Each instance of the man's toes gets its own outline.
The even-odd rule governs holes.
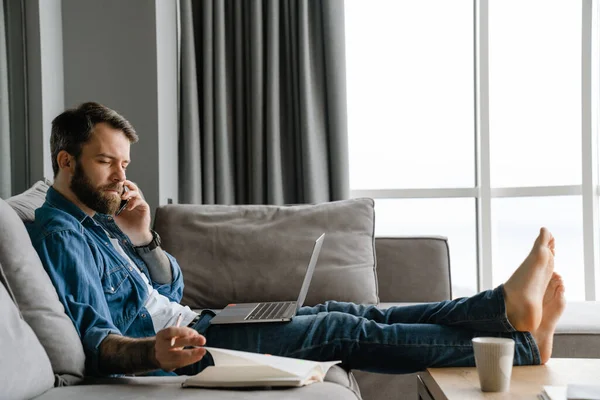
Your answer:
[[[537,266],[548,266],[551,257],[549,253],[548,254],[548,249],[544,246],[539,246],[537,245],[532,249],[531,254],[534,258],[535,262]]]
[[[544,294],[543,303],[542,303],[544,307],[553,302],[557,295],[558,288],[562,285],[562,279],[559,274],[553,273],[548,285]]]
[[[539,234],[535,241],[534,246],[535,247],[548,247],[550,243],[553,238],[551,234],[547,228],[543,227],[540,230]]]
[[[555,286],[562,285],[563,283],[562,277],[558,274],[557,273],[553,273],[551,280]]]
[[[564,302],[565,287],[561,280],[557,282],[551,293],[551,296],[549,296],[548,303],[553,306],[551,307],[557,306]]]
[[[540,229],[539,237],[544,244],[548,244],[553,238],[550,232],[547,228],[543,227]]]

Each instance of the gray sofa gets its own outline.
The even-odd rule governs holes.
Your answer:
[[[360,199],[314,206],[273,207],[263,206],[202,206],[180,205],[160,207],[156,213],[154,227],[163,238],[163,247],[180,261],[186,286],[183,302],[194,308],[219,308],[229,301],[281,300],[298,292],[293,288],[282,289],[277,280],[284,276],[298,284],[306,264],[311,242],[321,230],[328,233],[307,301],[311,305],[331,298],[369,304],[377,302],[382,306],[451,299],[449,250],[447,240],[442,237],[373,238],[374,213],[372,200]],[[66,314],[30,242],[23,223],[33,217],[32,211],[44,201],[45,185],[40,182],[27,192],[8,201],[0,200],[0,317],[4,322],[0,327],[0,398],[78,399],[111,397],[125,399],[157,398],[264,399],[417,399],[416,375],[388,375],[356,371],[348,372],[339,367],[332,368],[324,383],[299,388],[276,390],[224,390],[184,389],[179,386],[186,377],[147,377],[93,378],[85,377],[83,351],[77,332]],[[562,357],[600,357],[600,346],[588,347],[597,343],[600,337],[593,325],[600,319],[595,302],[568,306],[573,316],[586,314],[589,324],[582,326],[581,318],[570,318],[557,335],[555,354]]]
[[[402,301],[410,302],[443,300],[450,297],[449,263],[447,241],[443,238],[373,238],[374,213],[372,200],[364,199],[316,206],[272,207],[245,206],[224,208],[235,212],[227,214],[218,206],[167,206],[157,209],[154,227],[161,235],[164,248],[178,258],[183,271],[186,288],[183,301],[193,307],[218,309],[224,300],[237,301],[266,300],[294,293],[295,288],[277,292],[281,285],[271,282],[256,284],[258,278],[239,272],[245,266],[260,263],[265,254],[269,261],[257,269],[289,266],[280,272],[288,276],[303,273],[310,250],[310,242],[317,236],[310,232],[326,231],[329,247],[324,246],[307,303],[314,304],[331,298],[366,303]],[[95,378],[85,377],[83,352],[77,332],[66,314],[30,242],[23,223],[33,219],[33,210],[43,202],[47,186],[41,181],[26,193],[0,202],[0,314],[6,323],[0,326],[0,353],[3,361],[0,367],[0,398],[32,398],[47,399],[116,397],[121,398],[267,398],[354,399],[361,398],[376,399],[415,397],[416,381],[414,375],[399,376],[345,371],[339,367],[331,368],[324,383],[294,389],[272,390],[222,390],[184,389],[179,386],[186,377],[145,377]],[[236,279],[231,279],[231,271],[212,279],[210,289],[196,286],[209,266],[198,262],[198,243],[208,243],[203,257],[208,264],[220,259],[219,269],[236,271]],[[282,242],[268,236],[274,229],[279,236],[292,238],[281,250],[273,248],[257,252],[253,237],[280,247]],[[219,256],[218,243],[223,244],[227,256]],[[269,222],[258,228],[254,221],[258,218]],[[265,284],[273,290],[265,298]],[[337,273],[339,265],[350,265]],[[377,252],[378,270],[374,269]],[[246,285],[247,290],[240,290],[240,285]]]

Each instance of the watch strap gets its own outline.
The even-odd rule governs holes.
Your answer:
[[[156,231],[152,230],[151,231],[153,237],[151,241],[147,245],[139,246],[135,246],[136,251],[140,252],[141,253],[151,252],[152,251],[161,245],[161,241],[160,237]]]

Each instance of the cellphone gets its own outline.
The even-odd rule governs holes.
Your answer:
[[[120,204],[119,208],[115,215],[116,216],[118,216],[125,208],[129,202],[130,199],[126,199],[128,200],[122,200]],[[129,190],[127,186],[122,187],[124,188],[123,193],[127,193]]]

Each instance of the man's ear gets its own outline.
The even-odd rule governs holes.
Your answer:
[[[58,165],[61,170],[66,168],[73,172],[75,167],[75,158],[66,151],[64,150],[63,150],[58,153],[57,158]]]

